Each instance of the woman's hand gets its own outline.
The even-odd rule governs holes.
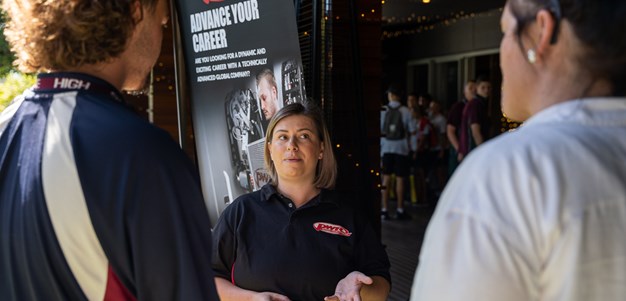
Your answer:
[[[334,296],[329,296],[324,298],[325,301],[361,301],[360,292],[363,285],[369,285],[373,283],[373,279],[358,271],[353,271],[344,278],[339,281],[336,287]]]
[[[243,300],[260,301],[291,301],[288,297],[277,293],[271,292],[258,292],[250,290],[243,289],[233,284],[225,278],[215,277],[216,288],[220,298],[223,301],[239,301]]]
[[[289,301],[291,300],[287,297],[283,295],[271,292],[260,292],[262,293],[258,293],[254,300],[261,301]]]

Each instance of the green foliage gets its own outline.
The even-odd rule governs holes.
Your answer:
[[[36,80],[36,76],[32,75],[27,75],[15,72],[11,72],[4,77],[0,79],[0,112],[4,110],[16,96],[20,95],[23,91],[29,88],[35,84]]]
[[[3,36],[1,37],[0,38],[0,77],[3,76],[7,75],[11,70],[13,70],[12,62],[14,61],[13,55],[9,50],[9,48],[6,41],[4,40],[4,36]]]
[[[14,57],[10,50],[9,46],[5,39],[4,32],[4,28],[5,20],[4,11],[0,11],[0,78],[5,76],[13,69],[12,62],[14,61]]]

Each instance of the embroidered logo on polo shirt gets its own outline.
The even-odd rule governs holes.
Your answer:
[[[352,233],[342,226],[329,223],[319,222],[317,222],[313,224],[313,226],[316,231],[319,231],[335,235],[340,235],[348,237],[352,235]]]

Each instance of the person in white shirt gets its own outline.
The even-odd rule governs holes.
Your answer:
[[[626,100],[626,34],[625,1],[569,0],[508,0],[500,22],[504,34],[500,48],[500,62],[503,76],[502,97],[503,112],[510,118],[525,122],[518,130],[498,136],[471,152],[452,177],[428,226],[410,300],[501,300],[514,301],[545,300],[624,300],[626,293]]]

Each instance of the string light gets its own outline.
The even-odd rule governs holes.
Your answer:
[[[513,131],[517,129],[522,123],[517,122],[510,119],[505,115],[507,114],[502,113],[500,131],[501,133]]]
[[[502,12],[502,7],[501,9],[478,13],[468,13],[464,11],[455,12],[451,12],[446,15],[424,16],[417,16],[413,14],[404,18],[391,17],[391,18],[382,16],[382,22],[387,26],[401,25],[404,29],[392,30],[383,30],[382,39],[394,38],[405,35],[412,35],[434,30],[438,28],[450,26],[459,21],[477,18],[499,16]]]
[[[360,162],[357,162],[355,156],[348,150],[349,146],[347,148],[345,145],[340,148],[340,144],[338,143],[335,145],[338,149],[334,152],[338,162],[345,162],[355,168],[360,170],[361,166]],[[378,161],[374,161],[369,163],[362,167],[366,168],[362,171],[367,172],[369,169],[369,175],[371,178],[371,184],[373,188],[381,188],[380,168]]]

